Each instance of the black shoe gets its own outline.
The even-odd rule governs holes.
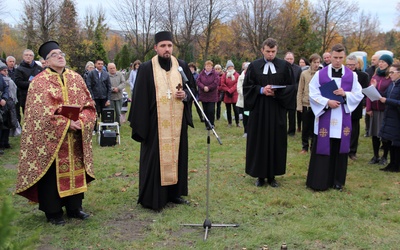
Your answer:
[[[65,223],[65,220],[61,217],[57,218],[53,218],[47,219],[47,221],[54,225],[58,225],[62,226],[65,225],[66,221]]]
[[[380,165],[386,165],[387,163],[387,158],[385,157],[381,157],[381,158],[378,163]]]
[[[341,192],[343,191],[343,189],[342,185],[336,184],[333,186],[333,189],[337,190]]]
[[[6,149],[11,149],[13,147],[9,144],[7,144],[3,147]]]
[[[258,178],[255,184],[257,187],[261,187],[265,185],[265,179],[263,178]]]
[[[378,169],[381,171],[389,172],[393,172],[394,168],[395,169],[393,165],[390,163],[385,167],[383,168]]]
[[[84,212],[79,210],[74,210],[76,211],[67,211],[67,216],[70,218],[74,218],[82,220],[84,220],[90,217],[90,215]]]
[[[190,202],[180,197],[176,197],[170,200],[172,203],[179,204],[185,204],[189,205],[190,203]]]
[[[276,188],[280,186],[279,185],[275,179],[271,179],[273,180],[268,180],[268,184],[272,187]]]
[[[380,161],[378,157],[374,156],[369,162],[368,164],[376,164],[380,162],[378,161]]]

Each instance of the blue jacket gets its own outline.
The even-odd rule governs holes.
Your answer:
[[[400,146],[400,128],[399,130],[400,124],[400,78],[396,81],[389,85],[384,95],[387,98],[385,104],[385,108],[383,122],[379,135],[384,139],[391,141],[393,146]]]

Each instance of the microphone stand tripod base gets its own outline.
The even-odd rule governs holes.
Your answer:
[[[212,228],[210,227],[239,227],[239,224],[212,224],[210,220],[206,218],[203,224],[180,224],[184,226],[199,227],[203,227],[205,230],[205,234],[203,239],[206,240],[207,240],[208,234],[208,230]]]

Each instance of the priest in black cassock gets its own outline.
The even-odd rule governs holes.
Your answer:
[[[188,65],[182,60],[176,59],[172,54],[173,49],[172,34],[166,30],[156,34],[154,49],[157,54],[150,60],[140,65],[137,74],[131,107],[130,124],[132,131],[132,138],[141,143],[139,173],[139,197],[138,202],[144,207],[159,211],[169,202],[180,204],[189,204],[181,196],[188,195],[188,139],[187,130],[188,126],[194,127],[191,112],[192,98],[186,87],[178,68],[181,67],[189,80],[188,84],[194,93],[196,93],[195,83]]]
[[[285,174],[286,169],[287,147],[287,110],[295,110],[295,94],[296,96],[295,82],[291,65],[286,61],[276,57],[278,46],[276,40],[272,38],[269,38],[263,42],[261,50],[263,57],[252,62],[248,67],[243,85],[244,101],[245,110],[250,112],[248,123],[248,129],[246,153],[246,173],[253,177],[257,177],[256,186],[264,186],[266,177],[269,185],[273,187],[278,187],[275,176]]]

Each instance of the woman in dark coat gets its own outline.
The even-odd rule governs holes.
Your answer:
[[[201,72],[198,77],[196,81],[198,87],[199,93],[199,99],[202,103],[203,109],[205,114],[209,120],[212,126],[214,126],[215,114],[215,104],[218,100],[218,89],[220,80],[219,75],[213,68],[213,61],[205,61],[205,68]],[[209,128],[206,122],[206,128]]]
[[[392,83],[387,89],[384,96],[380,98],[380,101],[385,104],[385,108],[383,122],[382,126],[380,130],[380,137],[386,140],[390,141],[390,163],[384,168],[379,169],[383,171],[396,172],[400,172],[400,108],[400,64],[396,63],[391,66],[389,70],[389,75],[392,81]]]

